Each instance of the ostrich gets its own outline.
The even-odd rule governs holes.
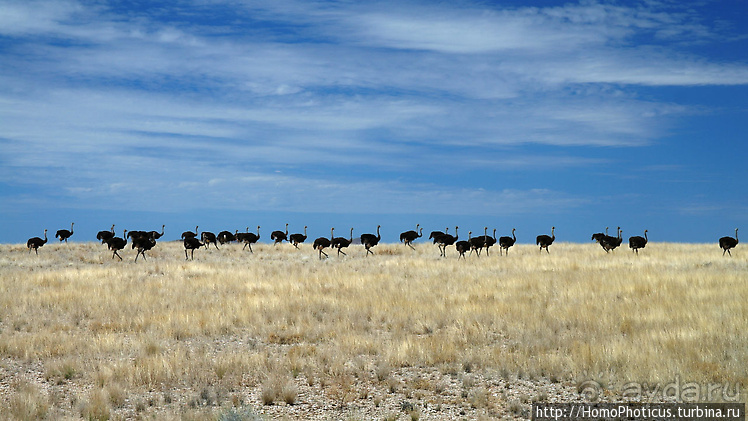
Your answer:
[[[331,241],[331,248],[338,248],[338,257],[341,253],[347,256],[347,254],[341,250],[342,248],[346,248],[353,242],[353,238],[352,234],[354,229],[352,227],[350,233],[350,240],[343,237],[336,237],[338,238],[333,237]]]
[[[274,240],[274,245],[276,245],[287,239],[288,233],[288,223],[286,223],[285,226],[285,232],[281,231],[273,231],[271,234],[271,240]]]
[[[486,250],[486,255],[488,258],[489,254],[489,251],[490,247],[491,247],[497,243],[496,234],[496,230],[494,227],[492,236],[485,236],[485,240],[484,247]]]
[[[622,231],[620,227],[617,227],[617,233],[618,231],[617,237],[607,236],[603,237],[600,241],[600,244],[606,253],[616,248],[622,244]]]
[[[194,250],[203,246],[206,245],[199,240],[195,237],[184,238],[183,242],[185,250],[185,260],[189,260],[187,254],[187,250],[190,250],[191,254],[191,259],[194,260]]]
[[[156,244],[156,240],[150,236],[146,235],[147,236],[132,237],[132,249],[138,249],[135,260],[136,263],[139,255],[142,255],[144,260],[147,260],[144,252],[151,250]]]
[[[591,239],[599,243],[600,243],[602,239],[608,236],[608,231],[609,227],[606,227],[605,232],[606,233],[602,233],[602,232],[592,234]]]
[[[228,231],[222,231],[218,234],[217,239],[222,245],[229,242],[236,241],[236,236],[235,234]]]
[[[480,252],[482,248],[486,246],[487,232],[488,227],[484,227],[484,236],[478,236],[473,238],[469,238],[468,241],[470,244],[470,255],[474,250],[479,258],[480,256]],[[471,232],[468,233],[471,234]]]
[[[67,243],[68,238],[72,236],[74,234],[73,227],[74,223],[71,223],[71,228],[69,231],[64,229],[60,230],[57,231],[55,236],[57,239],[58,237],[60,242],[64,241]]]
[[[43,245],[47,243],[48,239],[47,238],[47,229],[45,229],[44,232],[44,239],[42,239],[38,237],[34,237],[30,238],[27,242],[27,247],[29,250],[29,254],[32,249],[33,249],[38,256],[38,248],[43,246]]]
[[[469,236],[467,241],[463,240],[455,243],[456,250],[459,252],[458,259],[461,257],[466,260],[465,253],[469,250],[472,254],[472,251],[475,247],[474,242],[470,241],[475,239],[471,237],[473,231],[469,231]]]
[[[512,231],[512,237],[506,236],[499,237],[500,253],[501,256],[502,250],[506,250],[506,254],[508,255],[508,249],[514,245],[516,241],[515,230],[517,229],[513,228]]]
[[[162,229],[160,233],[154,230],[147,233],[149,235],[153,238],[157,240],[161,238],[162,237],[164,233],[165,225],[162,225]]]
[[[186,231],[182,233],[180,238],[183,239],[190,238],[194,238],[198,236],[198,226],[197,225],[194,232],[188,231]]]
[[[440,256],[446,257],[446,247],[454,244],[459,238],[458,230],[459,226],[455,226],[455,237],[449,234],[445,234],[435,239],[435,243],[437,243],[439,247],[440,251]]]
[[[369,234],[362,234],[360,238],[361,242],[365,247],[367,252],[366,256],[368,257],[369,253],[374,254],[369,248],[376,246],[381,239],[380,230],[381,225],[377,225],[377,235]]]
[[[111,239],[115,236],[114,226],[115,228],[115,226],[114,223],[109,231],[99,231],[96,236],[97,240],[100,240],[102,244],[106,243],[107,241]]]
[[[429,239],[433,239],[433,243],[436,244],[437,244],[437,238],[446,234],[448,234],[448,227],[446,227],[444,232],[440,231],[432,231],[430,234]]]
[[[638,236],[633,236],[629,238],[629,246],[638,256],[638,250],[645,247],[648,241],[647,234],[648,230],[645,229],[644,233],[644,237]]]
[[[738,227],[735,230],[735,238],[727,236],[723,237],[719,239],[719,244],[723,251],[723,257],[726,251],[731,257],[730,249],[736,247],[739,241],[738,238]]]
[[[331,236],[329,240],[325,237],[320,237],[315,240],[313,244],[314,249],[319,251],[319,259],[321,260],[323,253],[327,259],[328,255],[322,250],[325,248],[330,247],[333,238],[334,227],[331,230]]]
[[[127,244],[127,230],[124,230],[123,234],[123,238],[117,237],[113,237],[106,240],[109,249],[113,251],[112,260],[116,255],[122,262],[122,257],[118,253],[119,250],[123,250]]]
[[[404,232],[400,234],[400,242],[403,242],[407,246],[414,250],[416,249],[410,244],[418,238],[422,237],[423,228],[420,228],[420,232],[419,230],[420,224],[417,224],[415,231],[411,230]]]
[[[304,242],[307,238],[307,226],[304,226],[304,234],[294,233],[296,234],[291,234],[289,237],[290,242],[298,249],[298,245]]]
[[[205,231],[201,233],[201,242],[202,240],[204,246],[208,249],[210,244],[214,244],[215,248],[219,251],[218,245],[218,241],[215,233]]]
[[[536,245],[539,245],[539,249],[541,252],[544,247],[549,255],[548,247],[552,244],[555,239],[555,233],[554,235],[555,227],[556,226],[552,227],[552,231],[551,236],[545,235],[546,234],[540,235],[539,234],[536,238]]]
[[[248,245],[250,252],[254,253],[253,252],[251,245],[257,242],[260,238],[260,227],[258,224],[257,229],[257,234],[251,233],[245,233],[241,236],[242,240],[241,240],[244,244],[244,245],[243,249],[247,247]],[[237,239],[239,238],[237,233]],[[247,229],[248,231],[248,226]]]

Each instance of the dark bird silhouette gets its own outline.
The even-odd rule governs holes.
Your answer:
[[[607,235],[600,239],[600,245],[607,253],[611,250],[616,248],[622,244],[622,231],[620,227],[617,227],[617,237],[607,236]]]
[[[478,236],[473,238],[469,238],[468,241],[471,247],[470,250],[470,255],[474,250],[479,258],[480,256],[480,252],[482,248],[486,246],[486,239],[488,238],[487,231],[488,227],[484,227],[484,236]],[[471,232],[468,233],[471,234]]]
[[[162,237],[164,233],[165,225],[162,225],[162,229],[160,233],[154,230],[148,232],[148,235],[157,240],[161,238]]]
[[[446,247],[454,244],[459,238],[458,230],[459,226],[455,226],[455,237],[449,234],[445,234],[435,239],[435,243],[438,244],[440,251],[440,256],[446,257]]]
[[[609,227],[606,227],[605,232],[605,233],[600,232],[592,234],[591,239],[592,240],[597,242],[600,243],[602,239],[608,236],[608,231]]]
[[[222,245],[226,243],[236,241],[236,238],[235,233],[232,233],[228,231],[220,231],[217,237],[218,240]]]
[[[29,254],[32,249],[33,249],[38,256],[38,248],[43,246],[43,245],[47,243],[48,239],[47,238],[47,229],[45,229],[44,232],[44,240],[39,237],[34,237],[30,238],[27,242],[27,247],[29,250]]]
[[[645,247],[648,241],[647,234],[648,230],[645,229],[644,233],[644,237],[638,236],[633,236],[629,238],[629,246],[638,256],[638,250]]]
[[[285,226],[285,232],[281,231],[273,231],[271,234],[271,240],[274,240],[274,245],[276,245],[287,239],[288,233],[288,223],[286,223]]]
[[[97,240],[100,240],[102,244],[105,244],[107,241],[115,236],[114,226],[115,228],[115,226],[114,223],[109,231],[99,231],[96,236]]]
[[[455,244],[456,250],[459,252],[458,259],[461,257],[466,260],[465,252],[474,250],[474,244],[471,240],[472,231],[469,231],[469,236],[467,241],[464,240],[458,241]]]
[[[209,248],[209,244],[213,244],[217,250],[219,250],[218,245],[218,241],[216,235],[211,232],[205,231],[201,233],[201,240],[206,248],[206,249]]]
[[[544,234],[542,235],[538,235],[536,238],[536,245],[539,245],[539,249],[541,252],[544,247],[546,249],[547,253],[549,253],[548,248],[554,242],[555,238],[555,233],[554,235],[555,227],[556,226],[552,227],[552,232],[551,236],[549,236]]]
[[[333,237],[331,241],[331,248],[338,248],[338,257],[341,253],[347,256],[347,254],[341,250],[342,248],[346,248],[352,243],[353,239],[352,232],[353,234],[353,228],[351,228],[350,233],[350,240],[343,237]]]
[[[194,238],[198,236],[198,230],[199,226],[196,226],[196,228],[194,232],[188,231],[186,231],[182,233],[180,238],[183,239],[190,238]]]
[[[437,238],[446,234],[448,234],[448,227],[446,227],[444,232],[440,231],[432,231],[430,234],[429,239],[433,239],[433,243],[436,244],[437,244]]]
[[[322,250],[325,248],[330,247],[333,238],[334,227],[331,230],[331,236],[329,240],[325,237],[320,237],[315,240],[313,245],[314,250],[319,250],[319,259],[321,260],[323,253],[327,259],[328,255]]]
[[[496,230],[494,227],[492,236],[485,236],[484,248],[486,249],[486,255],[488,258],[489,254],[489,251],[490,247],[491,247],[497,243],[496,234]]]
[[[73,227],[74,223],[71,223],[71,228],[69,231],[65,229],[59,230],[56,233],[55,237],[58,238],[60,242],[64,241],[67,243],[68,238],[69,238],[74,234]]]
[[[189,260],[187,253],[187,250],[190,250],[191,255],[191,259],[194,260],[194,250],[201,247],[206,245],[200,241],[195,237],[188,237],[183,240],[185,251],[185,260]]]
[[[123,250],[127,244],[127,230],[124,230],[123,235],[124,238],[117,237],[113,237],[106,240],[109,249],[113,251],[112,260],[116,255],[122,262],[122,257],[118,253],[119,250]]]
[[[148,235],[143,236],[139,236],[136,238],[132,237],[132,249],[137,249],[137,253],[135,258],[135,262],[137,262],[138,256],[142,255],[144,260],[148,260],[146,258],[145,252],[151,250],[156,244],[156,240],[152,237]]]
[[[422,237],[423,227],[419,231],[420,224],[417,224],[415,231],[413,230],[406,231],[400,234],[400,242],[403,242],[407,246],[408,246],[414,250],[416,249],[410,244],[418,238]]]
[[[501,256],[502,250],[506,250],[506,254],[508,255],[508,249],[514,245],[516,241],[515,230],[517,229],[513,228],[512,231],[512,237],[506,236],[499,237],[500,253]]]
[[[250,252],[254,253],[251,245],[257,242],[260,238],[260,227],[258,224],[257,229],[257,234],[247,232],[241,235],[241,240],[244,244],[243,249],[249,247]],[[240,236],[237,233],[237,239],[239,240]],[[248,226],[247,229],[248,232]]]
[[[299,244],[304,243],[307,238],[307,226],[304,226],[304,234],[294,233],[296,234],[291,234],[289,237],[290,242],[298,249]]]
[[[360,238],[361,242],[364,246],[366,250],[366,256],[374,253],[370,249],[378,244],[381,239],[380,230],[381,225],[377,225],[377,232],[376,236],[372,234],[362,234]]]
[[[719,244],[723,251],[723,257],[726,251],[731,257],[730,249],[734,248],[739,244],[738,235],[738,227],[735,230],[735,238],[727,236],[723,237],[719,239]]]

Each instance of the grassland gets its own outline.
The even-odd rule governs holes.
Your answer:
[[[126,261],[113,260],[104,245],[92,243],[46,244],[36,257],[21,245],[0,245],[0,412],[14,419],[261,419],[273,417],[307,419],[433,419],[527,417],[531,402],[597,399],[612,401],[691,399],[697,385],[699,401],[738,399],[745,402],[748,379],[748,254],[738,248],[725,258],[716,244],[649,244],[638,257],[625,248],[607,254],[595,244],[555,243],[548,254],[528,245],[515,245],[508,255],[457,260],[453,247],[445,260],[433,244],[419,244],[414,251],[395,243],[376,246],[377,255],[365,258],[362,246],[350,246],[347,257],[319,260],[311,247],[256,245],[253,255],[232,244],[219,250],[196,250],[194,261],[185,261],[181,243],[161,242],[148,255],[148,260],[135,263],[133,250],[121,252]]]

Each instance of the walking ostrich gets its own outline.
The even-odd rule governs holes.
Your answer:
[[[201,242],[202,240],[204,246],[208,249],[210,244],[214,244],[215,248],[219,251],[218,245],[218,241],[215,233],[205,231],[201,233]]]
[[[132,237],[132,250],[137,248],[137,252],[135,262],[137,262],[138,256],[142,255],[144,260],[148,260],[146,258],[145,252],[151,250],[156,244],[156,240],[149,236],[141,236],[137,237]]]
[[[341,253],[347,256],[347,254],[340,249],[346,248],[353,242],[353,238],[352,234],[354,229],[352,227],[350,233],[350,240],[343,237],[333,237],[331,241],[331,248],[338,248],[338,257]]]
[[[285,226],[285,232],[281,231],[273,231],[271,234],[271,240],[274,240],[274,245],[276,245],[287,239],[288,233],[288,223],[286,223]]]
[[[329,240],[325,237],[320,237],[315,240],[313,244],[313,249],[320,251],[319,252],[319,258],[321,261],[323,253],[327,259],[328,255],[322,250],[325,248],[330,247],[333,238],[334,227],[331,230],[331,236]]]
[[[512,237],[507,236],[503,236],[499,238],[500,251],[500,255],[501,255],[503,250],[506,250],[506,254],[508,255],[508,249],[514,245],[516,241],[515,230],[517,229],[513,228],[512,231]]]
[[[235,234],[228,231],[222,231],[218,234],[217,238],[218,240],[222,245],[229,242],[236,241],[236,237]]]
[[[244,233],[241,238],[244,245],[243,249],[247,247],[248,245],[250,252],[254,253],[253,252],[251,245],[257,242],[260,238],[260,227],[258,224],[257,229],[257,234],[251,233]],[[237,235],[237,240],[239,237],[237,233]],[[247,229],[248,231],[248,226]]]
[[[162,229],[160,233],[154,230],[147,233],[149,235],[153,238],[157,240],[161,238],[162,237],[164,233],[165,225],[162,225]]]
[[[367,253],[366,256],[368,257],[369,253],[374,254],[369,248],[376,246],[381,239],[380,230],[381,225],[377,225],[377,235],[375,236],[372,234],[362,234],[360,238],[361,242],[365,247]]]
[[[109,249],[113,251],[112,260],[116,256],[122,261],[122,257],[118,253],[119,250],[123,250],[127,244],[127,230],[124,230],[123,234],[123,238],[117,237],[113,237],[106,240]]]
[[[488,227],[484,227],[484,236],[478,236],[473,238],[469,238],[468,241],[471,247],[470,250],[470,255],[474,250],[479,258],[480,256],[480,250],[486,245],[487,231]],[[468,233],[471,234],[471,231]]]
[[[446,257],[446,247],[454,244],[459,238],[458,230],[459,226],[455,226],[455,237],[449,234],[445,234],[435,239],[435,243],[437,243],[439,247],[440,251],[440,256]]]
[[[203,246],[206,245],[199,240],[195,237],[184,238],[183,242],[185,250],[185,260],[189,260],[187,254],[187,250],[190,250],[191,254],[191,259],[194,260],[194,250]]]
[[[406,231],[400,234],[400,242],[403,242],[407,246],[414,250],[416,249],[410,244],[418,238],[422,237],[423,228],[420,228],[420,232],[419,230],[420,224],[417,224],[415,231],[413,230]]]
[[[472,251],[475,247],[473,242],[470,240],[475,240],[471,236],[473,231],[469,231],[469,235],[468,240],[463,240],[455,242],[455,247],[459,254],[458,259],[461,257],[466,260],[465,252],[469,250],[472,254]]]
[[[607,236],[603,237],[600,241],[600,245],[607,253],[611,250],[616,248],[622,244],[622,231],[620,227],[617,227],[617,233],[618,231],[617,237]]]
[[[648,230],[645,229],[644,233],[644,237],[638,236],[633,236],[629,238],[629,246],[638,256],[638,250],[645,247],[648,241],[647,234]]]
[[[739,244],[738,235],[738,227],[735,230],[735,238],[727,236],[723,237],[719,239],[719,244],[723,251],[723,257],[726,251],[731,257],[730,249],[734,248]]]
[[[539,249],[541,252],[544,247],[549,255],[548,247],[554,242],[555,238],[555,227],[556,226],[552,227],[552,232],[551,236],[543,234],[536,237],[536,245],[539,245]]]
[[[298,245],[304,242],[307,238],[307,226],[304,226],[304,234],[294,233],[296,234],[291,234],[289,237],[290,242],[298,249]]]
[[[112,239],[115,235],[114,226],[115,228],[115,226],[114,223],[109,231],[99,231],[96,236],[97,240],[100,240],[102,244],[106,243],[108,239],[109,240]]]
[[[43,246],[43,245],[47,243],[48,239],[47,238],[47,229],[45,229],[44,232],[44,239],[42,239],[38,237],[34,237],[30,238],[27,242],[27,247],[29,250],[29,254],[32,249],[33,249],[38,256],[38,248]]]
[[[69,231],[65,229],[59,230],[56,233],[55,237],[58,238],[60,242],[64,241],[67,243],[68,238],[72,236],[74,234],[73,227],[74,223],[71,223],[71,228]]]

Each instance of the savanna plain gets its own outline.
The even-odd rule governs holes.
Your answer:
[[[309,243],[301,246],[257,244],[251,254],[239,244],[195,251],[194,259],[186,262],[182,242],[161,242],[136,263],[134,250],[121,250],[124,261],[115,260],[103,244],[87,243],[50,244],[33,254],[22,244],[0,244],[0,413],[3,419],[95,420],[122,419],[196,420],[309,419],[379,420],[528,418],[533,402],[606,401],[745,401],[748,378],[748,254],[739,246],[724,258],[717,244],[676,244],[651,242],[637,256],[624,246],[607,254],[596,244],[555,243],[547,254],[530,245],[517,244],[503,257],[494,246],[490,256],[458,258],[453,247],[443,259],[433,244],[421,243],[412,250],[400,244],[379,244],[368,258],[360,244],[347,248],[348,255],[319,260]]]

